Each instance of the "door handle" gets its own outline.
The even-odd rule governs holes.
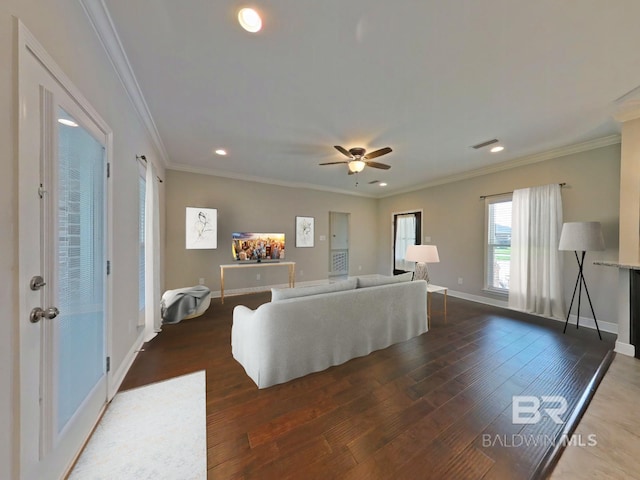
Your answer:
[[[50,307],[46,309],[43,309],[39,307],[34,307],[30,313],[30,319],[31,323],[35,323],[39,322],[41,318],[52,319],[56,318],[60,313],[58,307]]]

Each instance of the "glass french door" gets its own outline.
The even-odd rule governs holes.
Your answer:
[[[405,256],[408,246],[419,244],[421,243],[421,234],[422,228],[421,223],[422,212],[418,211],[414,212],[400,213],[393,215],[393,273],[394,275],[403,273],[407,271],[412,271],[414,263],[405,260]]]
[[[52,274],[55,287],[53,302],[60,312],[53,324],[54,379],[56,383],[57,403],[54,414],[56,434],[60,434],[91,391],[105,374],[105,281],[106,277],[105,236],[105,147],[70,114],[59,106],[57,112],[57,158],[54,177],[57,181],[54,189],[57,200],[52,206],[54,210],[54,262]]]
[[[74,93],[74,88],[60,78],[59,69],[21,24],[19,30],[19,196],[20,320],[20,479],[56,479],[64,476],[95,425],[107,400],[106,343],[107,302],[106,241],[106,158],[107,132]]]

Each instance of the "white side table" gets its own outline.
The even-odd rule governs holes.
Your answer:
[[[428,305],[427,306],[428,310],[427,314],[428,322],[428,328],[430,328],[431,310],[432,296],[431,294],[435,292],[443,292],[444,296],[444,311],[445,323],[447,316],[447,292],[448,288],[446,287],[436,285],[432,284],[427,284],[427,301]]]

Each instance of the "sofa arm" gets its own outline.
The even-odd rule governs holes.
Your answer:
[[[232,354],[235,359],[243,366],[248,376],[253,379],[256,384],[259,385],[261,360],[263,354],[262,347],[260,340],[261,334],[261,327],[260,314],[258,310],[253,310],[241,305],[237,305],[233,311],[233,321],[231,334]]]
[[[241,305],[234,307],[233,314],[232,334],[231,336],[232,350],[235,357],[236,355],[236,348],[243,348],[252,336],[250,327],[253,322],[254,324],[256,320],[256,311]]]
[[[246,321],[254,316],[256,312],[245,306],[241,305],[237,305],[233,311],[233,316],[234,322],[238,317],[238,320],[242,322]]]

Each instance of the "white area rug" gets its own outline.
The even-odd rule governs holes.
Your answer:
[[[170,480],[207,479],[206,450],[206,396],[205,371],[195,373],[119,393],[114,398],[69,477],[72,480],[90,480],[166,479]]]

